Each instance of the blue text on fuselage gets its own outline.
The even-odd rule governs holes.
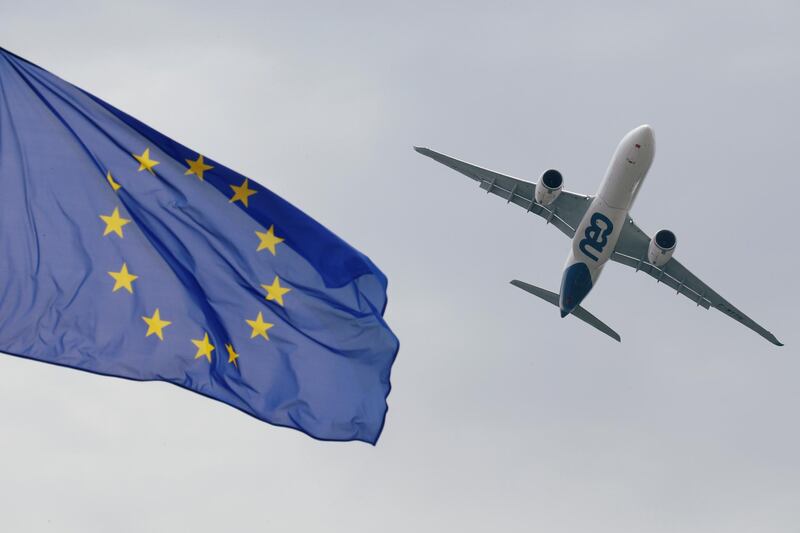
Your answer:
[[[601,254],[608,241],[608,237],[613,231],[613,224],[610,219],[601,213],[597,212],[591,215],[590,224],[586,229],[584,233],[584,237],[579,244],[579,249],[588,257],[594,261],[598,260],[597,256],[586,249],[591,248],[599,254]]]

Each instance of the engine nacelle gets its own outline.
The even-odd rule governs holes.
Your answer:
[[[559,195],[563,187],[563,178],[560,172],[553,169],[551,169],[544,172],[539,181],[536,185],[534,194],[536,202],[546,206],[554,202]]]
[[[677,242],[676,236],[672,231],[664,229],[657,232],[651,240],[648,250],[648,261],[655,266],[660,267],[667,263],[672,256],[675,250]]]

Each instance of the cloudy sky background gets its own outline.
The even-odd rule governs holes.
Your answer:
[[[229,407],[165,384],[127,382],[0,356],[0,531],[441,531],[595,531],[774,532],[796,529],[800,516],[800,335],[798,331],[797,158],[800,81],[800,6],[789,0],[736,8],[729,2],[662,3],[622,2],[393,3],[253,2],[22,3],[0,0],[0,45],[83,87],[161,131],[256,180],[299,206],[371,257],[391,280],[387,320],[401,339],[385,431],[378,446],[317,442],[295,431],[267,426]],[[718,312],[703,310],[642,274],[611,263],[585,306],[622,334],[621,345],[507,283],[513,277],[556,290],[569,243],[559,231],[479,190],[472,181],[411,151],[412,144],[425,145],[500,171],[534,180],[546,167],[562,170],[569,190],[593,194],[621,136],[643,122],[656,129],[656,159],[631,215],[649,234],[665,227],[676,231],[680,261],[787,344],[779,349]]]

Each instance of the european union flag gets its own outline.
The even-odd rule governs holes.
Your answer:
[[[271,424],[296,428],[318,439],[377,441],[384,422],[391,368],[399,343],[383,319],[388,279],[370,260],[308,216],[259,184],[172,140],[112,106],[19,57],[0,48],[0,351],[96,373],[138,380],[164,380],[228,404]]]

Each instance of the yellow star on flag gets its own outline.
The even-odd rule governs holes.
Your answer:
[[[269,301],[276,301],[279,305],[284,306],[283,296],[291,290],[293,290],[289,288],[281,287],[279,277],[275,276],[273,283],[270,285],[263,284],[261,285],[267,292],[266,299]]]
[[[110,172],[108,170],[106,178],[108,182],[114,191],[118,191],[121,187],[121,185],[115,181]]]
[[[239,357],[239,354],[235,352],[234,348],[231,344],[226,344],[225,346],[229,357],[228,362],[232,363],[236,366],[238,366],[236,361]]]
[[[122,227],[131,222],[131,219],[122,218],[119,213],[119,209],[116,207],[111,215],[100,215],[100,218],[104,221],[106,225],[103,236],[106,236],[113,232],[117,234],[120,238],[124,238]]]
[[[160,316],[160,311],[157,307],[152,317],[142,316],[142,318],[148,326],[146,337],[148,337],[153,334],[157,335],[160,340],[163,341],[163,329],[171,324],[171,321],[162,320]]]
[[[269,340],[267,332],[270,329],[275,325],[263,321],[263,316],[261,312],[259,312],[257,318],[254,320],[245,320],[252,329],[251,339],[261,335],[265,340]]]
[[[213,166],[205,164],[204,160],[203,155],[198,154],[198,158],[195,161],[188,159],[185,160],[189,167],[185,173],[185,175],[189,175],[194,174],[202,181],[204,180],[203,172],[214,168]]]
[[[115,292],[124,287],[129,293],[133,294],[132,282],[138,278],[138,276],[129,273],[126,263],[123,263],[121,270],[118,272],[109,272],[107,273],[116,281],[112,292]]]
[[[200,340],[192,339],[191,341],[197,348],[197,352],[195,356],[195,360],[201,357],[206,357],[209,363],[211,362],[211,355],[215,348],[209,341],[208,333],[205,333],[204,338]]]
[[[267,249],[271,252],[273,256],[276,255],[276,245],[284,241],[284,239],[276,236],[274,232],[274,226],[272,224],[266,232],[255,231],[260,240],[257,251]]]
[[[234,191],[234,195],[231,197],[230,202],[233,203],[237,201],[241,201],[248,208],[248,201],[249,197],[257,193],[257,191],[249,188],[249,180],[245,179],[241,186],[229,185]]]
[[[140,164],[138,171],[146,170],[153,174],[153,167],[159,164],[159,162],[151,159],[150,156],[150,149],[147,147],[141,155],[132,154],[133,156]]]

